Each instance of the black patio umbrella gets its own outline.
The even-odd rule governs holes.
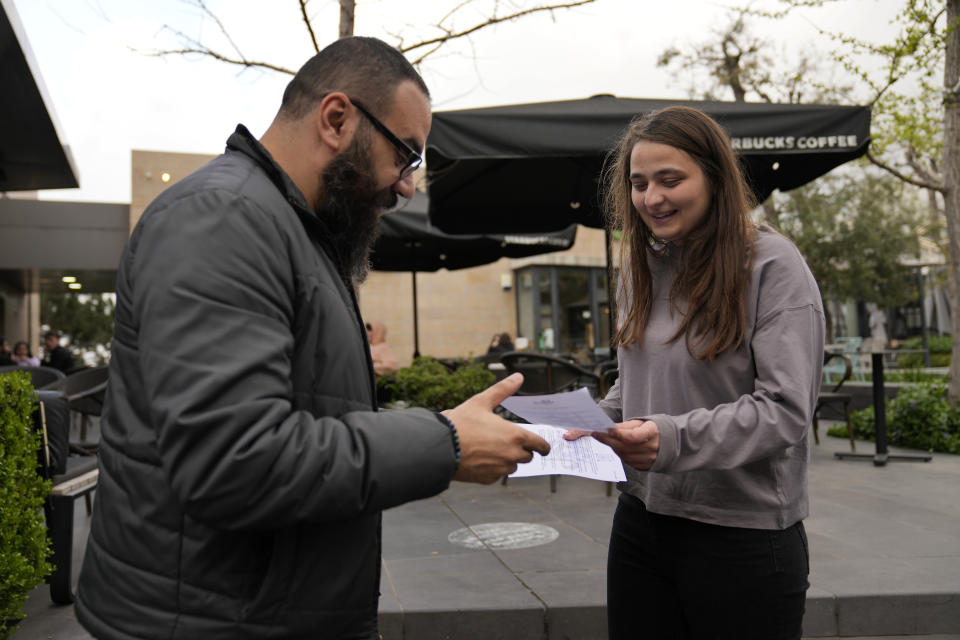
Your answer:
[[[460,235],[448,234],[432,226],[428,218],[429,198],[417,191],[413,198],[404,209],[382,216],[379,221],[380,233],[371,255],[372,269],[380,271],[411,271],[413,280],[414,356],[419,356],[416,272],[435,272],[441,269],[455,270],[491,263],[504,257],[519,258],[569,249],[576,239],[576,225],[572,224],[561,230],[532,234],[482,234]]]
[[[449,233],[496,233],[539,232],[561,229],[573,223],[603,228],[598,199],[598,182],[604,157],[621,135],[633,116],[672,105],[687,105],[703,110],[724,125],[744,164],[745,172],[760,202],[775,189],[793,189],[866,152],[869,140],[870,107],[800,104],[774,104],[632,99],[601,95],[589,99],[438,112],[434,113],[426,151],[430,200],[429,213],[432,224]]]

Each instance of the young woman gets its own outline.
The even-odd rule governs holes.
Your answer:
[[[21,366],[29,366],[38,367],[40,366],[40,362],[39,358],[34,357],[30,351],[29,346],[25,341],[19,341],[15,344],[13,353],[11,357],[14,362]]]
[[[612,447],[624,462],[627,474],[613,522],[608,561],[608,616],[610,640],[644,638],[755,638],[767,640],[800,639],[810,558],[802,520],[808,513],[807,486],[808,431],[819,387],[824,337],[824,315],[817,285],[795,245],[771,229],[751,223],[752,200],[727,137],[717,123],[695,108],[671,107],[635,120],[612,153],[606,173],[606,207],[611,226],[622,231],[617,334],[619,379],[601,405],[619,428],[592,436]]]

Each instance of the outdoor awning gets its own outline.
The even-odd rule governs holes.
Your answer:
[[[432,226],[428,218],[429,197],[420,192],[416,192],[404,209],[382,216],[379,220],[379,235],[371,255],[372,269],[380,271],[409,271],[412,275],[412,304],[414,337],[414,357],[420,357],[417,287],[417,272],[464,269],[494,262],[505,257],[520,258],[569,249],[575,242],[577,225],[570,225],[562,230],[532,234],[482,234],[456,235],[448,234]]]
[[[530,234],[481,234],[459,235],[448,234],[431,225],[427,216],[429,199],[424,193],[416,192],[409,204],[402,210],[383,216],[379,219],[380,233],[371,255],[372,269],[380,271],[407,271],[430,272],[442,269],[455,270],[487,264],[505,257],[519,258],[569,249],[574,243],[576,236],[576,224],[559,231]]]
[[[77,174],[69,148],[63,145],[51,106],[23,29],[11,0],[0,0],[0,90],[4,98],[0,102],[0,192],[28,190],[70,188],[78,188]]]
[[[554,102],[440,112],[435,112],[426,152],[430,200],[431,223],[450,233],[534,232],[561,229],[574,222],[599,229],[602,225],[598,196],[598,182],[605,154],[616,143],[633,116],[672,105],[688,105],[707,112],[724,126],[744,162],[747,176],[760,202],[776,189],[793,189],[866,152],[869,141],[870,107],[825,105],[774,104],[628,99],[605,95],[582,100]]]

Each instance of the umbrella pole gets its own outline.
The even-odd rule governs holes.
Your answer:
[[[413,358],[420,358],[419,345],[418,322],[418,311],[416,270],[412,270],[413,310],[414,338],[414,351]]]

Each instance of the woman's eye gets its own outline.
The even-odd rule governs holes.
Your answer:
[[[646,189],[647,185],[646,183],[635,183],[632,188],[636,191],[642,192]]]

